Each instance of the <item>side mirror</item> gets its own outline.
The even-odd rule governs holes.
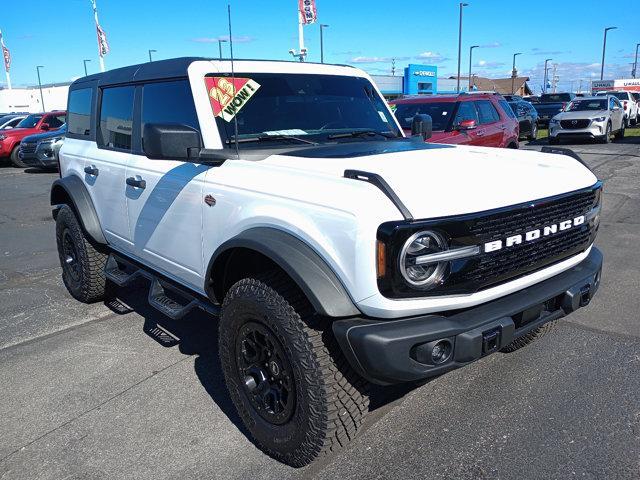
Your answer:
[[[148,123],[144,125],[143,134],[143,149],[146,156],[151,159],[184,160],[197,159],[202,145],[200,132],[188,126],[177,124],[158,124]]]
[[[470,120],[463,120],[458,124],[457,129],[462,131],[467,130],[471,130],[476,128],[476,121],[472,119],[468,119]]]
[[[432,136],[432,119],[430,115],[424,114],[417,114],[412,118],[411,131],[412,136],[416,136],[420,135],[425,141]]]
[[[47,123],[42,123],[40,127],[41,130],[46,131],[50,130],[50,125]]]

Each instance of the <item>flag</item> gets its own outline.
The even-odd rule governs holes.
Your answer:
[[[107,41],[106,34],[99,24],[96,24],[97,36],[99,49],[99,53],[100,57],[103,57],[110,51],[108,42]]]
[[[315,0],[298,0],[299,6],[300,20],[302,24],[311,24],[317,22],[317,12]]]
[[[0,32],[0,46],[2,47],[2,51],[5,68],[6,72],[9,73],[11,64],[11,57],[9,49],[4,45],[4,42],[1,30]]]

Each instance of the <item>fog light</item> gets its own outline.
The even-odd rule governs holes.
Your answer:
[[[433,364],[440,364],[446,362],[450,358],[452,350],[452,346],[450,341],[446,340],[441,340],[434,345],[431,352],[431,360]]]

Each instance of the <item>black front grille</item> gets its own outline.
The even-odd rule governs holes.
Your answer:
[[[429,229],[438,230],[450,239],[450,247],[481,246],[481,254],[451,261],[448,276],[443,284],[426,291],[419,292],[408,286],[394,264],[388,262],[388,269],[393,276],[379,279],[378,283],[381,293],[393,298],[474,293],[515,279],[560,262],[586,250],[594,241],[598,225],[589,213],[600,204],[601,186],[599,181],[594,187],[555,197],[487,212],[410,223],[382,225],[378,232],[378,239],[390,246],[387,256],[393,262],[397,261],[402,246],[414,232]],[[585,222],[560,231],[560,223],[577,218],[585,214]],[[485,243],[502,240],[502,249],[484,252]],[[506,238],[521,235],[521,243],[506,247]],[[526,241],[526,232],[541,231],[538,239]],[[555,226],[557,231],[545,233],[544,227]]]
[[[563,120],[559,123],[563,129],[583,129],[588,127],[591,121],[587,119],[578,119],[576,120]]]
[[[23,154],[25,154],[30,155],[35,153],[37,144],[35,143],[24,143],[24,142],[20,144],[20,149]]]

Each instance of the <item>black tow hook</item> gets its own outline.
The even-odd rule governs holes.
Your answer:
[[[500,345],[500,328],[496,328],[482,333],[483,341],[482,350],[483,356],[497,351]]]

